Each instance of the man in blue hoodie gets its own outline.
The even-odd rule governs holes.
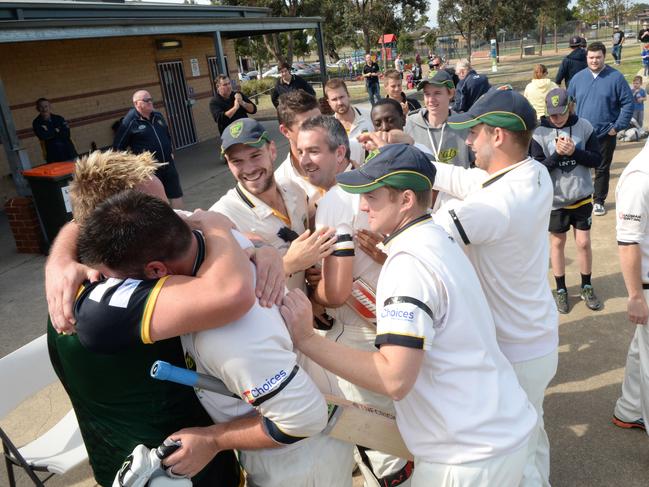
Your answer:
[[[582,70],[573,77],[568,88],[569,95],[575,99],[577,104],[576,113],[578,117],[587,119],[592,125],[599,142],[602,159],[601,164],[595,169],[594,193],[593,197],[594,203],[593,214],[598,217],[607,214],[604,205],[608,192],[610,173],[610,167],[616,144],[616,133],[627,128],[633,113],[633,97],[629,85],[622,74],[604,63],[606,48],[601,42],[592,42],[587,49],[587,69]]]

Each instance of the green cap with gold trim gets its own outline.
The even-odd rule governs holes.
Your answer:
[[[454,129],[466,129],[482,123],[494,127],[498,127],[513,131],[522,131],[535,129],[537,125],[537,113],[524,96],[512,89],[508,84],[502,87],[492,89],[480,97],[467,112],[452,115],[448,120],[448,127]]]
[[[432,190],[436,172],[435,167],[424,153],[418,149],[408,144],[391,144],[383,147],[366,161],[360,168],[338,174],[336,178],[339,185],[344,191],[351,193],[367,193],[384,186],[388,186],[399,189],[410,189],[416,191]]]
[[[271,141],[267,132],[261,123],[253,119],[248,118],[244,118],[235,121],[228,125],[221,136],[222,140],[221,152],[224,153],[231,147],[236,144],[243,144],[258,148]]]

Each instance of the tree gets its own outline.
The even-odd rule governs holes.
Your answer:
[[[397,52],[404,56],[413,52],[414,50],[414,39],[407,33],[403,32],[397,39]]]
[[[556,52],[558,52],[557,33],[558,26],[567,19],[569,13],[568,6],[569,0],[543,0],[539,12],[539,21],[540,43],[541,49],[540,53],[541,55],[544,41],[543,27],[553,28],[554,47]]]
[[[542,0],[510,0],[504,6],[504,12],[508,21],[507,26],[509,30],[518,34],[520,41],[520,57],[522,60],[524,38],[527,31],[535,28],[539,11],[541,6]]]
[[[576,17],[589,25],[598,21],[601,15],[603,9],[603,5],[602,0],[578,0],[576,6]]]

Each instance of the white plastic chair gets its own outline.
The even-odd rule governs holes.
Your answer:
[[[43,483],[55,474],[63,474],[86,460],[87,454],[74,411],[70,410],[59,422],[48,431],[25,446],[18,448],[9,438],[6,432],[0,427],[0,436],[3,446],[8,478],[10,487],[15,487],[14,467],[22,467],[36,486],[43,486]],[[50,361],[47,348],[47,338],[44,334],[21,348],[0,359],[0,418],[4,418],[24,401],[49,385],[58,380]],[[35,472],[47,472],[50,474],[42,479],[37,476]]]

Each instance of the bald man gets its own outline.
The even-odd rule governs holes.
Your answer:
[[[117,150],[124,150],[128,149],[136,155],[147,151],[152,153],[157,162],[166,164],[156,169],[156,175],[162,182],[168,199],[173,208],[181,209],[183,205],[182,200],[183,195],[178,174],[175,166],[171,136],[166,122],[162,114],[154,110],[153,98],[147,90],[138,90],[133,95],[132,100],[134,106],[123,119],[117,131],[112,147]]]

